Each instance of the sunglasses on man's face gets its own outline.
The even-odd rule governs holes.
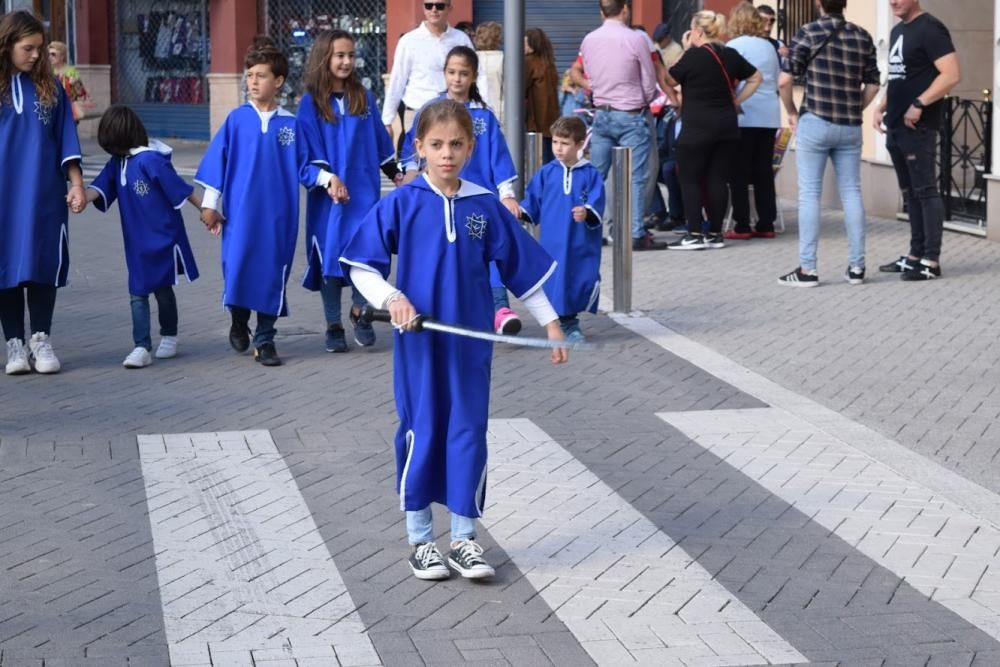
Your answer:
[[[449,7],[449,3],[437,2],[431,2],[427,3],[424,3],[424,9],[428,11],[435,10],[440,11],[444,11]]]

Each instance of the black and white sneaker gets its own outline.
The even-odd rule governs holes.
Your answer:
[[[682,238],[667,245],[668,249],[673,250],[703,250],[708,248],[704,235],[698,234],[685,234]]]
[[[797,267],[795,270],[778,278],[778,283],[784,285],[796,287],[816,287],[819,283],[818,275],[814,273],[809,274],[802,271],[801,267]]]
[[[860,285],[864,283],[865,277],[865,267],[857,267],[849,266],[845,274],[845,279],[849,284],[856,285]]]
[[[422,580],[442,580],[450,578],[450,571],[444,563],[442,556],[435,543],[431,542],[417,545],[407,561],[415,577]]]
[[[456,541],[448,555],[448,565],[460,573],[462,577],[473,579],[488,578],[495,576],[495,570],[482,557],[483,547],[472,539]]]
[[[941,277],[941,270],[940,265],[933,266],[926,260],[920,260],[919,264],[901,274],[901,279],[905,281],[924,281],[936,279]]]
[[[889,273],[901,273],[915,268],[917,261],[905,255],[899,257],[896,261],[880,266],[878,271]]]
[[[725,243],[724,238],[721,234],[710,234],[705,237],[705,244],[707,248],[712,249],[719,249],[725,247]]]

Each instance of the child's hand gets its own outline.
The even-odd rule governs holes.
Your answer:
[[[413,169],[415,170],[408,171],[403,178],[401,184],[405,185],[415,180],[420,174],[419,170]]]
[[[217,222],[208,229],[210,233],[215,236],[220,236],[222,232],[222,222]]]
[[[72,185],[66,197],[66,202],[71,211],[76,214],[81,213],[86,207],[87,203],[85,190],[82,185]]]
[[[393,182],[397,188],[405,182],[405,174],[399,171],[393,178]]]
[[[587,212],[585,207],[581,206],[577,206],[572,209],[572,214],[574,222],[584,222],[587,217]]]
[[[327,187],[327,192],[331,199],[336,203],[344,203],[348,202],[350,198],[346,186],[338,176],[333,175]]]
[[[565,336],[558,320],[554,320],[546,325],[546,332],[549,340],[565,340]],[[554,348],[551,352],[551,362],[554,364],[560,364],[568,362],[569,358],[569,350],[566,348]]]
[[[502,203],[507,209],[515,218],[520,219],[521,213],[521,209],[517,201],[514,197],[507,197],[502,199]]]
[[[222,216],[217,210],[210,208],[203,208],[201,211],[200,219],[209,231],[213,231],[215,227],[221,225],[222,220]]]
[[[417,313],[415,308],[404,294],[400,293],[399,295],[392,299],[388,305],[392,325],[396,328],[402,331],[412,331],[414,323]]]

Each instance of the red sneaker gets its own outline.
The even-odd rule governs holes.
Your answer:
[[[727,240],[751,240],[755,235],[751,232],[728,231],[723,233],[723,238]]]
[[[776,233],[772,230],[773,231],[754,231],[751,235],[755,238],[761,238],[772,239],[776,237]]]

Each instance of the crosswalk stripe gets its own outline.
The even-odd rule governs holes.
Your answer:
[[[617,665],[637,661],[656,664],[672,664],[684,658],[708,660],[717,665],[806,662],[806,658],[785,641],[656,526],[529,419],[490,420],[490,484],[483,523],[558,617],[599,665]]]
[[[663,413],[657,415],[730,466],[744,474],[936,602],[949,609],[996,639],[1000,639],[1000,572],[995,571],[996,553],[1000,545],[1000,529],[970,514],[916,481],[910,480],[834,436],[780,408]]]
[[[173,665],[254,665],[269,660],[299,660],[298,665],[379,665],[379,660],[342,579],[291,474],[267,431],[137,436],[154,544],[165,629]]]

